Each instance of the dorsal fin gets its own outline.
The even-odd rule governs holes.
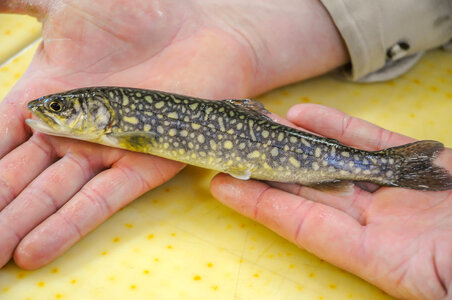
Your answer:
[[[266,119],[271,120],[266,114],[270,114],[270,112],[265,108],[263,104],[257,101],[250,99],[226,99],[228,100],[224,100],[224,101],[233,105],[240,109],[242,109],[252,113],[256,115],[260,115]]]

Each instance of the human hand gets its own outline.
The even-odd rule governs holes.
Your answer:
[[[389,187],[383,187],[372,193],[355,186],[352,190],[346,193],[334,193],[324,192],[297,185],[267,183],[256,181],[241,181],[224,174],[220,174],[212,180],[211,191],[217,199],[244,215],[261,223],[299,246],[336,265],[357,275],[381,288],[395,297],[405,299],[443,299],[452,294],[452,191],[436,192],[429,192]],[[413,139],[385,130],[360,119],[351,117],[332,108],[311,104],[293,106],[289,111],[286,118],[297,126],[327,137],[333,137],[347,145],[368,150],[376,150],[412,142]],[[452,172],[452,149],[445,149],[435,162]]]
[[[43,22],[43,39],[28,70],[0,105],[0,268],[13,256],[19,266],[26,269],[37,268],[53,260],[120,208],[150,189],[168,180],[182,168],[181,164],[155,157],[31,132],[23,120],[30,117],[25,104],[31,100],[47,94],[84,86],[115,85],[158,89],[208,98],[245,97],[279,85],[323,73],[346,62],[347,56],[345,48],[328,15],[317,0],[288,1],[284,7],[272,1],[250,1],[245,4],[239,1],[176,1],[138,0],[133,2],[114,0],[91,1],[11,0],[0,2],[0,11],[33,14]]]

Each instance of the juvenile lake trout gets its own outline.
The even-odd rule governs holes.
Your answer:
[[[366,151],[346,146],[333,139],[321,137],[273,122],[267,115],[268,111],[258,102],[249,99],[214,101],[164,92],[131,88],[109,87],[91,87],[42,97],[29,103],[28,108],[39,120],[28,119],[27,124],[37,130],[47,134],[68,137],[159,156],[197,166],[227,173],[239,179],[254,179],[296,183],[312,186],[339,184],[345,181],[359,181],[375,183],[382,186],[402,187],[420,190],[443,190],[452,189],[452,177],[446,170],[432,163],[443,149],[443,145],[435,141],[422,141],[378,151]]]

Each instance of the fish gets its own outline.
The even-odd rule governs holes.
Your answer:
[[[400,187],[418,190],[440,191],[452,189],[452,178],[446,169],[434,164],[434,160],[444,148],[441,142],[425,140],[377,151],[367,151],[344,145],[334,139],[322,137],[277,123],[269,117],[269,111],[259,102],[249,99],[230,99],[215,101],[160,91],[121,87],[87,87],[45,96],[28,103],[27,107],[35,117],[26,120],[27,124],[34,129],[46,134],[82,140],[128,150],[150,154],[225,173],[242,180],[252,179],[289,183],[295,183],[316,188],[337,186],[354,182],[369,182],[381,186]]]

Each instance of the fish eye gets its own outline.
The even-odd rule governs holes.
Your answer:
[[[52,111],[57,112],[61,112],[61,111],[63,108],[62,104],[58,101],[52,101],[49,105],[49,107]]]

